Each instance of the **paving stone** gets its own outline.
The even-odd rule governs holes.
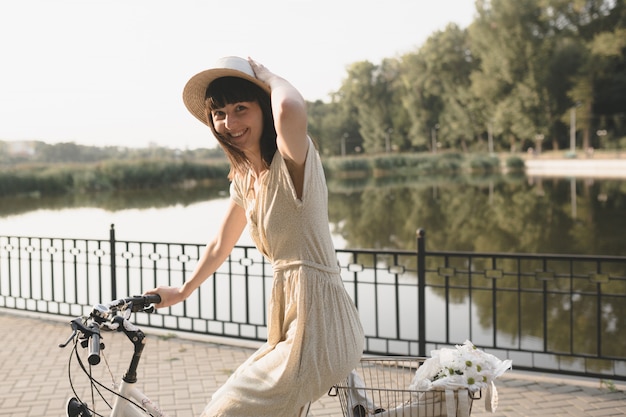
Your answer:
[[[0,417],[63,416],[66,399],[73,395],[68,378],[68,364],[71,348],[61,349],[57,346],[69,336],[68,320],[54,320],[46,316],[26,315],[0,308],[0,333],[11,337],[4,338],[0,358]],[[252,346],[235,346],[212,343],[189,334],[190,338],[158,336],[148,329],[147,341],[138,375],[140,387],[173,416],[186,417],[199,416],[211,395],[253,351]],[[606,384],[598,380],[513,371],[506,373],[496,381],[499,394],[499,406],[494,414],[485,410],[483,398],[473,402],[472,417],[509,417],[558,416],[569,417],[626,415],[626,382]],[[91,369],[92,375],[109,388],[112,384],[109,368],[114,372],[125,369],[132,355],[132,344],[120,333],[107,333],[103,338],[106,347],[103,351],[107,359]],[[342,417],[341,407],[337,398],[326,395],[312,405],[310,417]],[[72,378],[79,394],[88,397],[90,392],[87,378],[73,361]],[[106,405],[98,404],[98,411],[104,412]],[[112,395],[105,392],[105,397],[112,402]]]

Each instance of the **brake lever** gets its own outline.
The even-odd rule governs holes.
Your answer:
[[[58,345],[59,348],[64,348],[76,337],[77,333],[77,329],[75,327],[70,337],[68,338],[66,342]]]
[[[65,343],[59,345],[59,347],[63,348],[67,346],[74,338],[78,336],[78,332],[82,333],[87,340],[94,335],[99,335],[99,329],[98,325],[94,323],[88,327],[82,322],[83,318],[75,318],[70,322],[72,327],[73,331],[71,335]]]

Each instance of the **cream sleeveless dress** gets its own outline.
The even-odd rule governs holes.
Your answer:
[[[335,251],[329,231],[327,191],[322,165],[315,147],[309,139],[309,149],[307,154],[302,199],[298,198],[286,165],[280,153],[276,152],[270,167],[261,177],[262,185],[255,191],[250,174],[236,177],[231,184],[231,198],[246,210],[248,228],[257,247],[273,266],[274,277],[268,311],[268,341],[234,372],[225,384],[213,396],[202,415],[208,417],[296,417],[304,406],[326,394],[331,386],[347,376],[356,366],[362,354],[364,337],[358,313],[341,280]]]

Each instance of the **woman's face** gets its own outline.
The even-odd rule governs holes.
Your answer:
[[[246,101],[227,104],[223,107],[212,110],[211,115],[214,127],[217,133],[221,135],[229,142],[242,151],[257,151],[260,147],[260,141],[263,129],[263,115],[259,104],[255,101]]]

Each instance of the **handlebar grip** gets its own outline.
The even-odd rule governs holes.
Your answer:
[[[152,304],[157,304],[161,302],[161,297],[157,294],[145,294],[147,295],[136,296],[125,299],[124,301],[129,303],[131,306],[131,312],[145,312],[150,313],[155,311]]]
[[[161,302],[161,298],[159,294],[147,294],[146,296],[145,294],[146,304],[158,304]]]
[[[100,356],[100,336],[98,333],[94,333],[89,339],[89,352],[88,361],[90,365],[98,365],[101,359]]]

